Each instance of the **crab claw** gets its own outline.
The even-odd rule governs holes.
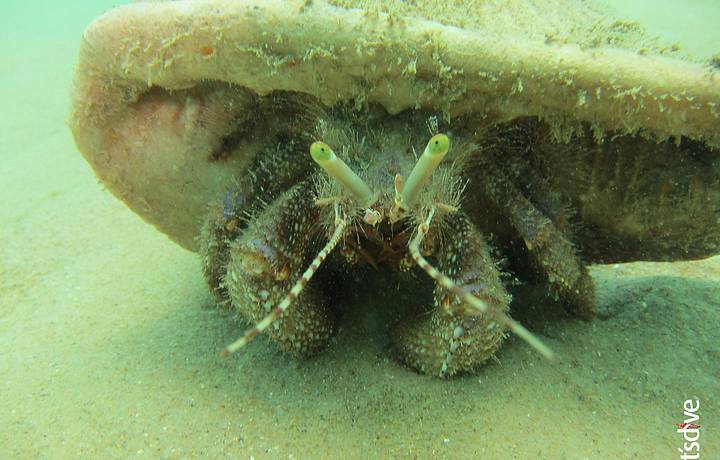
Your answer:
[[[278,260],[279,258],[277,252],[268,243],[258,239],[253,239],[236,249],[243,270],[251,274],[258,276],[271,274],[275,275],[277,271]]]

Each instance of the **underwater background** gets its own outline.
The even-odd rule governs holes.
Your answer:
[[[329,349],[309,361],[298,361],[282,353],[263,336],[230,360],[217,354],[246,327],[229,312],[215,308],[203,280],[197,255],[182,249],[130,211],[100,185],[75,146],[67,125],[72,77],[82,32],[93,18],[119,3],[102,1],[56,2],[11,0],[0,5],[0,28],[6,47],[0,67],[0,350],[0,458],[451,458],[678,458],[683,439],[675,424],[684,422],[683,405],[687,399],[700,400],[701,458],[720,458],[720,315],[720,256],[699,262],[626,264],[591,267],[601,309],[614,314],[588,323],[568,317],[547,325],[542,332],[562,359],[551,365],[513,336],[498,354],[498,361],[485,366],[477,374],[445,381],[418,375],[390,359],[376,326],[361,313],[351,313]],[[648,30],[700,60],[720,52],[720,3],[709,1],[610,1],[622,17],[641,22]],[[373,301],[371,292],[358,294],[358,306]]]

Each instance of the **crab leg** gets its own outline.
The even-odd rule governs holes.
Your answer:
[[[241,338],[229,345],[223,350],[222,355],[227,356],[235,352],[246,345],[266,329],[274,322],[280,318],[298,296],[319,268],[328,255],[335,247],[341,239],[347,223],[345,219],[341,217],[339,211],[336,206],[335,230],[329,240],[316,256],[309,266],[293,286],[290,291],[276,307],[262,320],[244,334]]]
[[[421,268],[440,285],[457,296],[464,302],[481,312],[490,316],[498,323],[503,325],[524,340],[546,358],[550,360],[554,360],[554,352],[529,331],[506,315],[479,298],[464,290],[448,277],[431,265],[420,253],[420,245],[428,232],[430,224],[436,211],[434,206],[425,221],[419,225],[415,236],[408,245],[412,257],[417,264]]]
[[[543,214],[508,178],[496,171],[477,181],[484,186],[487,194],[498,208],[505,212],[516,233],[525,243],[527,267],[534,276],[547,285],[557,298],[563,299],[566,308],[569,312],[587,320],[591,319],[595,313],[596,296],[595,287],[586,267],[574,245],[552,220]],[[517,265],[521,264],[520,260],[516,260]],[[538,189],[534,193],[540,193]]]

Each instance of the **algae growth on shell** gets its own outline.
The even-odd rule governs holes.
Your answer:
[[[220,196],[236,189],[268,204],[315,173],[308,151],[318,120],[352,120],[350,131],[372,137],[374,132],[409,130],[407,148],[421,149],[430,135],[424,121],[436,115],[451,138],[455,136],[471,157],[463,166],[463,210],[505,263],[498,269],[566,303],[571,311],[591,313],[594,294],[584,263],[638,260],[667,260],[704,257],[718,252],[719,134],[720,75],[711,66],[674,57],[626,23],[606,19],[587,5],[564,1],[553,2],[555,19],[519,31],[513,14],[524,2],[477,2],[476,16],[460,20],[451,13],[427,15],[437,3],[423,1],[415,12],[384,9],[367,1],[355,9],[318,2],[204,2],[136,4],[109,12],[88,28],[81,53],[71,122],[78,145],[105,185],[139,214],[186,248],[196,250],[201,223]],[[287,156],[300,166],[272,184],[275,188],[258,198],[258,172]],[[247,220],[226,227],[240,233]],[[217,280],[225,279],[223,254]],[[522,301],[518,291],[513,308]]]

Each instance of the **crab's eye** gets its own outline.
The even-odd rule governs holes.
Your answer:
[[[427,148],[428,153],[432,155],[444,155],[448,152],[450,145],[449,139],[446,135],[442,134],[437,134],[432,137],[428,143]]]
[[[330,160],[334,156],[334,152],[332,150],[328,145],[323,142],[318,142],[313,143],[310,148],[310,153],[313,159],[318,163]]]
[[[318,141],[313,143],[310,148],[310,153],[314,161],[320,166],[332,177],[348,189],[360,202],[364,206],[368,206],[372,205],[376,198],[372,191],[359,176],[352,171],[348,165],[335,155],[333,151],[326,143]]]
[[[428,180],[432,173],[437,167],[449,150],[450,144],[449,138],[443,134],[437,134],[431,138],[422,154],[413,168],[405,184],[402,195],[402,200],[405,205],[411,206]]]

